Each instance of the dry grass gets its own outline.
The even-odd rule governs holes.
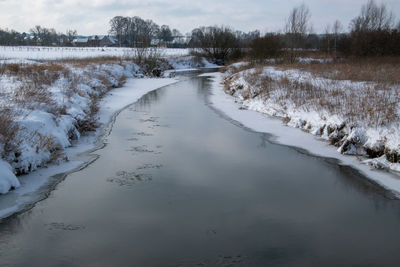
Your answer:
[[[122,65],[124,60],[120,57],[106,56],[104,57],[83,58],[72,58],[60,60],[58,62],[62,64],[67,64],[71,65],[76,68],[84,68],[88,66],[88,65],[92,65],[113,64],[117,64]]]
[[[225,78],[225,91],[233,95],[239,90],[241,95],[244,99],[250,99],[258,97],[276,105],[281,110],[280,114],[284,117],[284,121],[288,123],[293,119],[289,117],[292,110],[311,112],[318,112],[323,121],[325,116],[332,116],[337,115],[345,120],[340,125],[330,124],[328,120],[320,125],[319,134],[326,132],[332,145],[339,146],[344,154],[352,145],[361,146],[357,138],[348,140],[346,139],[354,127],[363,126],[376,128],[389,126],[400,121],[398,110],[400,99],[400,92],[399,83],[394,86],[384,83],[373,83],[363,86],[355,87],[350,84],[344,85],[339,81],[326,80],[325,83],[313,83],[313,79],[302,83],[287,76],[282,76],[277,80],[265,75],[260,68],[254,70],[246,72],[243,76],[245,83],[237,83],[240,74],[232,75]],[[383,144],[370,147],[361,144],[365,152],[371,159],[385,155],[387,160],[393,163],[400,163],[400,153],[392,148],[388,148]],[[304,118],[300,118],[299,127],[308,130],[312,129],[311,124]]]
[[[224,73],[228,73],[231,75],[250,69],[255,68],[261,68],[265,66],[260,64],[259,64],[254,61],[247,61],[245,60],[243,61],[248,63],[246,64],[239,64],[238,66],[232,65],[226,66],[220,69],[220,71]],[[231,64],[240,63],[240,61],[238,62],[234,62]]]
[[[113,88],[122,86],[126,81],[127,76],[117,73],[111,64],[118,64],[124,67],[127,63],[116,57],[105,57],[101,58],[71,59],[53,62],[44,62],[36,64],[9,64],[0,66],[0,75],[6,79],[6,85],[0,93],[0,156],[16,162],[15,173],[20,174],[29,172],[45,162],[18,165],[18,161],[21,156],[19,146],[23,143],[27,143],[38,153],[44,151],[50,153],[50,158],[45,160],[54,161],[63,156],[63,149],[56,143],[54,138],[51,134],[47,135],[42,134],[37,131],[31,132],[31,130],[18,125],[16,118],[24,120],[23,116],[27,116],[32,110],[41,110],[53,114],[57,119],[62,115],[66,115],[70,104],[76,103],[78,95],[89,100],[87,108],[77,115],[75,127],[81,133],[94,130],[99,127],[97,114],[99,110],[99,102],[106,92]],[[70,139],[77,135],[71,134]],[[10,103],[6,107],[3,103]]]
[[[21,84],[18,89],[13,92],[13,103],[17,104],[20,108],[33,109],[40,107],[52,113],[56,114],[61,112],[52,99],[51,94],[48,89],[49,86],[62,77],[65,77],[69,75],[69,70],[60,64],[49,62],[50,63],[22,65],[15,64],[5,65],[1,67],[1,71],[0,72],[11,77],[21,82]]]
[[[126,75],[119,76],[115,76],[105,68],[99,68],[99,65],[106,64],[122,64],[121,59],[116,57],[104,57],[102,58],[71,59],[54,62],[47,62],[36,64],[9,64],[0,66],[0,75],[9,76],[20,84],[17,88],[10,93],[2,93],[3,103],[6,98],[10,99],[12,106],[8,107],[0,107],[1,111],[0,118],[0,142],[6,146],[15,141],[15,133],[18,132],[18,125],[14,123],[15,117],[12,113],[12,110],[29,110],[42,109],[57,116],[66,114],[66,106],[56,104],[49,89],[49,87],[62,77],[68,81],[62,91],[65,97],[67,103],[74,94],[78,94],[82,97],[89,97],[90,103],[86,119],[77,122],[77,127],[80,132],[91,131],[98,127],[96,115],[99,109],[98,104],[102,96],[110,89],[121,86],[126,82]],[[89,79],[96,79],[100,82],[98,88],[92,88],[96,91],[88,96],[87,93],[79,89],[79,84],[84,84]],[[71,71],[72,68],[81,68],[84,70],[81,74]],[[110,81],[110,77],[115,78],[116,83]],[[38,138],[43,141],[47,138]],[[91,67],[95,71],[90,71]]]
[[[39,107],[44,108],[49,111],[55,107],[55,104],[52,98],[50,93],[46,87],[30,81],[27,81],[21,85],[18,89],[14,91],[14,96],[13,98],[15,103],[20,107],[28,109],[34,109]]]
[[[16,115],[12,109],[12,108],[5,106],[1,106],[0,109],[0,143],[5,145],[4,146],[4,152],[8,152],[12,151],[13,147],[13,142],[17,133],[19,128],[17,123],[16,125],[15,121],[15,117]]]
[[[29,79],[40,82],[44,82],[46,84],[50,84],[56,80],[57,80],[60,75],[68,71],[63,65],[51,62],[39,64],[8,64],[0,66],[0,76],[5,74],[19,77],[25,79]]]
[[[400,57],[382,57],[380,58],[350,59],[321,63],[314,62],[313,64],[281,64],[277,67],[284,69],[298,69],[309,72],[316,76],[337,80],[365,81],[372,82],[389,84],[393,85],[400,84]]]
[[[297,69],[311,73],[314,79],[321,77],[327,80],[315,84],[312,80],[305,82],[299,82],[284,76],[277,80],[273,80],[269,77],[262,74],[264,65],[249,64],[235,68],[229,66],[228,71],[231,75],[225,81],[225,89],[232,94],[239,89],[244,98],[253,98],[259,95],[265,99],[273,98],[272,100],[284,108],[290,102],[296,109],[326,111],[333,115],[339,115],[346,119],[350,124],[355,125],[359,123],[373,127],[385,126],[400,120],[397,110],[400,102],[400,58],[396,57],[390,58],[348,59],[335,62],[304,64],[279,64],[273,65],[282,70]],[[249,69],[254,69],[243,76],[250,86],[246,88],[232,88],[233,81],[238,77],[234,74]],[[355,87],[350,84],[339,83],[345,80],[356,82],[370,82],[364,86]]]
[[[277,80],[274,80],[267,76],[262,75],[262,68],[257,68],[251,72],[247,72],[244,76],[245,81],[250,85],[246,88],[239,85],[239,89],[232,86],[237,76],[231,76],[225,80],[225,88],[229,93],[234,94],[236,90],[242,90],[241,93],[244,99],[253,98],[258,96],[264,99],[269,99],[278,104],[284,109],[289,105],[293,105],[295,109],[310,111],[322,111],[327,112],[332,115],[338,115],[346,119],[348,124],[356,126],[361,123],[372,127],[376,127],[388,125],[399,120],[399,116],[397,112],[398,103],[400,102],[400,90],[395,90],[387,84],[380,83],[373,85],[355,88],[350,85],[345,86],[339,85],[337,81],[326,80],[326,82],[317,86],[311,81],[307,82],[299,82],[288,77],[284,76]]]

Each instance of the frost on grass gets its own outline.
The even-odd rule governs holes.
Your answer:
[[[300,128],[329,141],[338,148],[339,153],[364,156],[372,159],[367,162],[379,167],[398,169],[396,163],[400,163],[400,116],[399,112],[400,94],[400,82],[395,79],[388,79],[385,83],[380,74],[375,80],[372,76],[358,75],[357,77],[340,72],[334,73],[334,69],[330,66],[331,75],[326,71],[322,71],[324,64],[317,64],[313,67],[305,65],[302,70],[279,66],[256,66],[249,63],[236,63],[225,70],[224,87],[225,92],[237,98],[242,104],[243,108],[254,110],[273,116],[281,117],[288,126]],[[363,76],[369,77],[367,81],[360,80]],[[354,79],[345,79],[355,77]]]

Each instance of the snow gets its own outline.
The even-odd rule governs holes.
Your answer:
[[[0,144],[0,151],[4,158],[0,160],[0,218],[6,217],[43,198],[48,192],[48,185],[52,186],[54,175],[79,169],[83,165],[91,161],[91,156],[85,152],[90,151],[102,145],[101,137],[107,134],[113,118],[120,110],[136,101],[149,91],[177,82],[177,79],[167,78],[146,78],[138,65],[128,61],[124,61],[120,64],[100,64],[94,63],[84,66],[77,67],[68,63],[62,63],[68,71],[62,73],[59,78],[50,84],[41,84],[49,93],[51,104],[39,104],[28,101],[21,106],[14,99],[14,92],[24,85],[24,81],[19,77],[6,73],[0,76],[0,105],[10,107],[16,111],[16,116],[13,120],[19,127],[16,137],[16,148],[10,152],[5,153],[4,144]],[[126,54],[127,48],[104,48],[104,51],[97,48],[13,47],[0,47],[0,64],[45,64],[37,61],[70,57],[88,57],[121,54]],[[180,71],[202,67],[216,67],[203,59],[197,61],[187,55],[188,49],[162,49],[163,56]],[[95,132],[82,136],[77,128],[77,123],[80,119],[85,122],[88,118],[91,104],[90,98],[94,95],[102,96],[99,104],[100,110],[95,114],[99,125]],[[17,178],[15,172],[29,173]],[[63,107],[59,114],[51,109]],[[120,88],[123,77],[127,78],[124,86]],[[17,189],[5,194],[13,188]]]
[[[209,76],[213,81],[212,96],[209,98],[213,106],[231,118],[237,121],[243,125],[257,132],[269,133],[273,135],[273,141],[285,145],[302,148],[312,154],[324,157],[338,159],[340,164],[350,166],[356,169],[368,178],[385,188],[391,191],[398,197],[400,197],[400,177],[387,171],[377,170],[372,162],[376,165],[383,164],[391,165],[386,161],[377,159],[374,161],[368,160],[363,162],[368,164],[364,164],[357,157],[340,154],[334,146],[332,146],[320,137],[308,133],[298,128],[290,127],[284,125],[281,119],[271,116],[270,112],[262,113],[266,103],[258,102],[253,103],[256,107],[258,104],[260,108],[244,109],[242,104],[237,97],[232,97],[224,92],[222,83],[223,75],[220,73],[204,74],[201,76]],[[375,136],[379,140],[377,133],[354,132],[348,138],[364,138],[369,134]]]
[[[141,97],[147,93],[154,90],[177,82],[177,79],[167,78],[144,78],[142,79],[132,79],[128,80],[124,87],[115,89],[111,92],[102,100],[100,104],[101,108],[99,112],[99,121],[103,124],[107,124],[114,113],[135,102]]]
[[[100,103],[100,109],[98,113],[99,121],[102,125],[94,134],[82,137],[71,147],[66,147],[64,153],[69,160],[60,164],[50,164],[45,168],[40,168],[30,174],[19,177],[21,186],[13,173],[10,164],[0,160],[0,193],[6,193],[12,186],[18,189],[1,196],[0,209],[0,218],[4,218],[22,209],[28,205],[37,201],[47,193],[45,187],[52,181],[48,179],[57,174],[64,173],[75,170],[90,160],[90,155],[85,155],[84,152],[90,151],[98,147],[98,141],[105,135],[114,115],[127,106],[135,102],[142,96],[151,91],[170,84],[177,82],[177,80],[168,78],[156,79],[145,78],[141,79],[136,78],[128,79],[124,86],[113,90],[107,93]],[[67,145],[68,140],[63,132],[69,123],[59,123],[58,127],[49,122],[52,118],[46,118],[47,115],[42,114],[39,112],[31,115],[33,119],[32,122],[37,129],[44,127],[43,131],[49,131],[59,138],[59,142]],[[44,120],[41,125],[33,123],[36,118],[40,117]]]
[[[132,53],[133,49],[131,48],[109,47],[46,47],[24,46],[0,46],[0,65],[5,63],[9,60],[37,61],[44,60],[52,60],[74,58],[89,58],[109,56],[124,57]],[[185,56],[189,54],[189,49],[158,48],[163,56],[167,57],[176,56]]]
[[[240,101],[244,108],[283,118],[287,121],[287,125],[302,129],[327,140],[333,141],[338,147],[339,153],[361,156],[388,153],[393,153],[394,158],[400,154],[400,121],[385,122],[389,115],[393,118],[393,115],[382,113],[386,108],[382,103],[393,102],[393,99],[398,99],[398,89],[393,86],[382,90],[374,82],[357,82],[346,80],[336,80],[315,76],[311,73],[294,69],[286,70],[281,70],[275,67],[252,68],[235,73],[235,69],[239,63],[228,68],[225,75],[230,81],[229,92]],[[372,161],[364,161],[369,164],[394,171],[400,170],[400,164],[392,164],[380,156]],[[268,98],[262,95],[263,82],[262,78],[267,78],[277,83],[272,83],[273,89],[268,91]],[[298,91],[307,95],[304,90],[293,90],[294,84],[302,84],[311,87],[309,98],[295,93]],[[250,84],[244,77],[249,74],[258,77],[257,81]],[[356,108],[357,99],[364,101],[364,113]],[[333,110],[328,111],[325,107],[330,105],[321,105],[317,103],[322,99],[330,103]],[[367,112],[365,102],[372,108],[376,108],[377,112]],[[346,116],[347,111],[354,115]],[[299,99],[305,101],[294,103]],[[285,79],[289,80],[289,83],[285,83]]]
[[[319,58],[306,58],[302,57],[298,59],[299,63],[305,64],[318,63],[322,63],[330,62],[334,61],[330,58],[321,59]]]
[[[1,176],[0,183],[0,194],[4,194],[8,192],[11,187],[16,188],[20,186],[20,184],[18,180],[15,176],[13,172],[13,170],[9,163],[6,162],[2,160],[0,160],[0,178]]]

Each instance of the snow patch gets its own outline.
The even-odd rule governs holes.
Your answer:
[[[13,172],[13,170],[10,164],[2,160],[0,160],[0,178],[1,176],[0,183],[0,194],[4,194],[8,192],[10,189],[19,187],[20,185],[19,181],[18,180],[15,176]]]

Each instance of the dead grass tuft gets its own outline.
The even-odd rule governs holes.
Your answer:
[[[28,81],[23,84],[16,90],[14,92],[14,102],[21,107],[29,109],[34,109],[38,107],[46,107],[46,110],[51,110],[48,108],[56,106],[51,97],[51,95],[47,88],[47,87],[34,82],[28,82]]]
[[[3,146],[4,150],[6,153],[12,151],[14,144],[15,138],[19,129],[18,125],[15,121],[16,114],[15,113],[12,109],[12,108],[5,106],[1,106],[0,109],[0,143],[5,145]]]
[[[122,65],[124,60],[120,57],[109,56],[105,56],[106,57],[81,58],[73,58],[65,59],[58,61],[61,64],[67,64],[71,65],[76,68],[84,68],[88,66],[88,65],[92,65],[113,64],[117,64]]]

